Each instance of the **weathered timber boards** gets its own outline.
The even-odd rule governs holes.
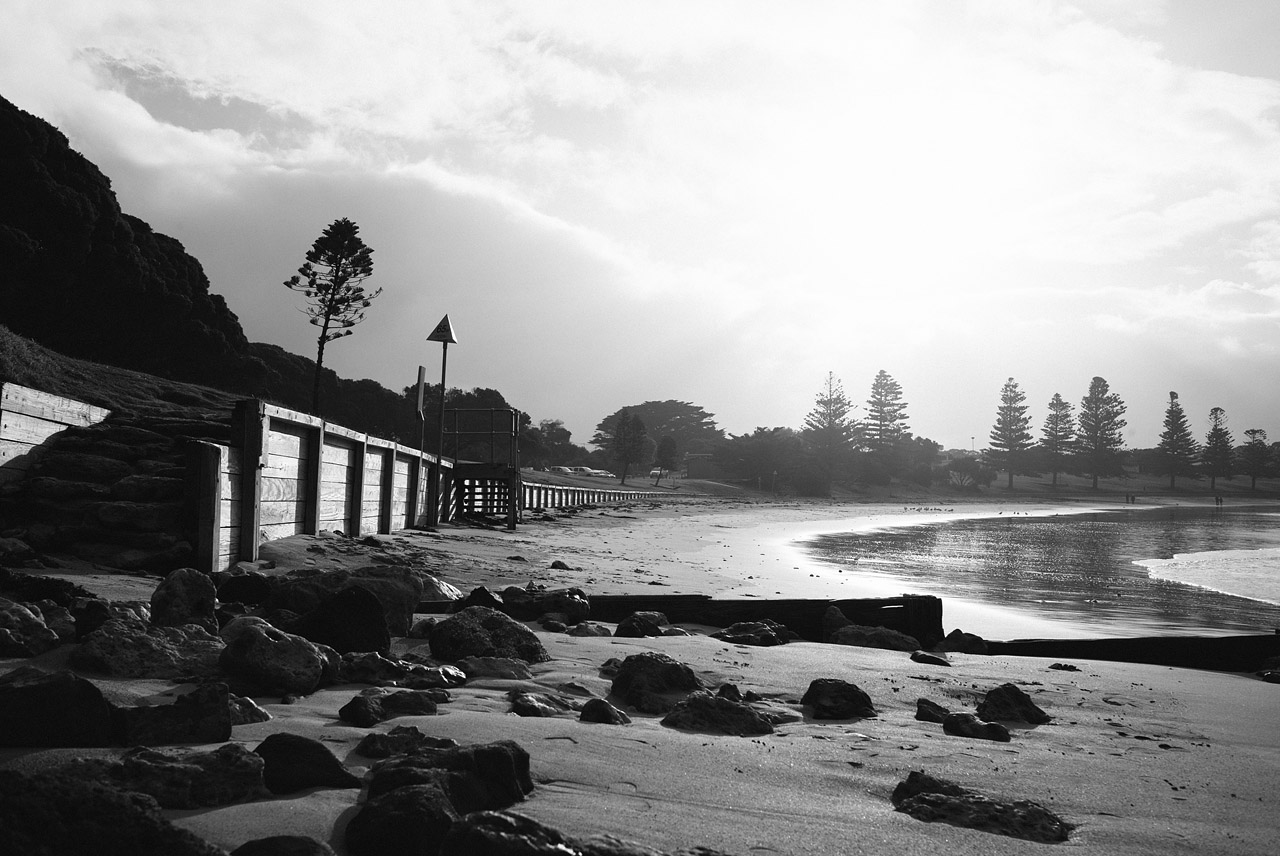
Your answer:
[[[5,383],[0,386],[0,410],[23,414],[67,426],[88,426],[103,421],[111,412],[107,409],[11,383]]]
[[[22,413],[6,411],[0,412],[0,440],[14,441],[31,445],[39,445],[52,436],[66,429],[66,424]]]
[[[1005,642],[988,642],[989,654],[1064,659],[1077,658],[1229,671],[1251,671],[1259,667],[1263,660],[1280,655],[1280,633],[1219,637],[1175,636],[1126,638],[1014,640]]]

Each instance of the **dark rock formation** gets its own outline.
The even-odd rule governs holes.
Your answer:
[[[98,856],[138,856],[142,854],[163,854],[167,856],[225,856],[225,852],[165,819],[154,799],[126,792],[92,779],[67,775],[29,774],[0,769],[0,852],[28,856],[63,856],[67,854],[94,854]]]
[[[724,629],[711,634],[715,638],[729,643],[756,646],[771,646],[783,644],[801,637],[797,634],[791,631],[783,625],[770,619],[758,621],[738,622]]]
[[[652,651],[628,656],[620,665],[611,687],[611,695],[621,700],[624,704],[642,712],[656,714],[669,712],[678,700],[691,692],[702,688],[703,684],[688,665],[679,662],[664,654]]]
[[[608,637],[613,635],[612,631],[606,626],[587,621],[583,621],[568,628],[568,635],[578,637]]]
[[[387,653],[390,647],[391,637],[383,607],[376,596],[362,585],[353,584],[324,599],[316,608],[303,614],[292,626],[291,631],[316,643],[327,645],[341,654],[352,652],[372,652]]]
[[[458,813],[505,808],[524,799],[534,788],[529,770],[530,756],[517,742],[506,740],[444,749],[422,749],[409,754],[395,756],[375,764],[368,775],[368,795],[369,799],[412,785],[428,785],[440,788]]]
[[[221,639],[194,625],[179,627],[150,627],[138,619],[112,618],[88,636],[72,654],[70,662],[76,668],[122,678],[171,678],[192,676],[209,677],[217,674],[219,658],[225,648]]]
[[[232,729],[231,704],[227,685],[218,681],[195,686],[187,692],[175,695],[170,703],[115,708],[113,719],[115,726],[115,744],[127,746],[152,746],[176,744],[205,744],[230,740]]]
[[[948,735],[988,740],[1000,742],[1008,742],[1012,739],[1006,727],[997,722],[984,722],[974,715],[967,713],[948,713],[942,720],[943,730]]]
[[[334,850],[326,844],[306,836],[282,835],[256,839],[245,843],[231,852],[231,856],[335,856]]]
[[[814,679],[801,699],[801,704],[812,706],[814,719],[845,719],[875,717],[876,713],[873,703],[867,694],[855,685],[839,679],[830,678]]]
[[[1042,805],[1031,801],[1000,802],[961,787],[949,781],[938,779],[918,771],[914,771],[894,789],[891,799],[896,810],[926,822],[942,822],[954,825],[1041,843],[1057,843],[1066,841],[1073,826]]]
[[[231,695],[229,701],[231,724],[234,728],[235,726],[269,721],[273,718],[270,713],[248,697]]]
[[[337,712],[341,720],[360,727],[370,727],[382,721],[400,716],[436,715],[437,705],[449,701],[447,691],[439,689],[387,691],[381,688],[374,688],[356,696]]]
[[[480,678],[494,678],[512,680],[528,680],[533,677],[527,661],[506,657],[466,657],[457,661],[456,665],[465,673],[467,680],[474,680]]]
[[[301,615],[314,611],[332,597],[346,589],[358,586],[372,594],[381,607],[389,634],[393,636],[407,636],[413,622],[413,614],[423,595],[424,586],[417,573],[409,568],[386,565],[376,565],[354,569],[323,572],[311,571],[296,571],[286,576],[271,578],[275,589],[268,603],[272,607],[288,609]]]
[[[440,856],[472,856],[478,854],[497,856],[513,856],[520,853],[529,856],[551,856],[555,854],[579,854],[583,852],[571,838],[554,829],[528,817],[510,812],[478,812],[461,819],[452,825],[440,843]]]
[[[59,646],[62,642],[57,632],[47,625],[38,607],[15,602],[0,597],[0,657],[30,657],[38,655]]]
[[[215,617],[216,587],[209,576],[193,568],[180,568],[169,573],[155,589],[151,597],[152,623],[158,626],[179,626],[195,624],[212,633],[218,633],[218,624]]]
[[[620,725],[630,724],[631,720],[627,714],[612,705],[606,699],[594,698],[586,701],[583,705],[579,717],[580,721],[594,723]]]
[[[663,636],[663,628],[670,624],[667,618],[662,612],[646,611],[632,613],[619,622],[613,635],[619,637],[636,638]]]
[[[361,780],[347,770],[339,760],[319,741],[293,734],[281,732],[269,736],[252,751],[264,760],[263,781],[266,788],[274,794],[286,794],[313,787],[348,788],[361,788]]]
[[[988,654],[988,647],[986,641],[977,635],[955,629],[950,633],[936,646],[936,650],[944,652],[954,652],[972,654]]]
[[[768,734],[774,731],[773,725],[758,712],[747,704],[705,691],[696,691],[677,703],[661,721],[664,726],[687,730],[745,736]]]
[[[514,657],[530,663],[538,663],[550,660],[550,656],[535,634],[526,627],[503,613],[483,606],[473,606],[456,613],[441,621],[432,628],[430,642],[431,652],[437,659],[454,662],[470,656],[491,657]]]
[[[977,716],[986,721],[1007,721],[1024,722],[1032,724],[1042,724],[1050,722],[1052,718],[1034,703],[1026,693],[1014,684],[1006,683],[988,692],[977,706]]]
[[[917,701],[917,710],[915,716],[916,720],[929,722],[942,723],[946,717],[951,711],[934,702],[920,697]]]
[[[548,614],[556,615],[566,625],[575,624],[590,617],[590,605],[586,593],[581,588],[568,588],[550,589],[531,583],[525,588],[509,586],[500,593],[504,611],[520,620],[533,620]]]
[[[388,733],[372,732],[364,736],[356,748],[356,752],[369,758],[385,758],[395,755],[416,752],[422,749],[444,749],[455,748],[460,745],[454,739],[433,737],[425,734],[415,726],[395,726]]]
[[[285,633],[264,622],[252,622],[247,619],[239,619],[223,631],[237,625],[220,657],[221,669],[233,687],[248,694],[308,694],[317,688],[328,666],[328,659],[317,645],[302,637]]]
[[[231,576],[221,583],[217,588],[217,598],[225,603],[236,602],[250,606],[254,606],[265,603],[270,599],[273,589],[268,577],[260,572],[248,572]]]
[[[439,853],[441,844],[450,828],[460,817],[443,790],[433,783],[405,786],[368,799],[348,824],[345,831],[345,845],[349,856],[387,856],[392,853],[407,856],[432,856]]]
[[[112,745],[112,714],[111,707],[95,684],[69,671],[48,673],[31,666],[23,666],[0,677],[0,745],[23,747],[99,747]]]
[[[338,671],[337,683],[360,683],[378,686],[391,686],[407,677],[410,673],[409,664],[391,659],[376,651],[359,653],[343,653]]]
[[[189,809],[227,805],[239,801],[269,797],[262,780],[263,759],[233,742],[211,751],[161,751],[144,747],[128,750],[119,758],[82,758],[70,762],[65,769],[69,775],[109,782],[120,789],[150,796],[164,809]]]
[[[920,650],[912,652],[910,659],[914,662],[923,664],[950,667],[951,663],[944,654],[928,652]]]
[[[546,693],[536,693],[517,690],[511,690],[508,695],[511,705],[511,712],[522,717],[555,717],[574,711],[575,707],[574,703],[566,698]]]

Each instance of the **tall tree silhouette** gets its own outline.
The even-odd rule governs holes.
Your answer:
[[[1210,491],[1215,490],[1217,477],[1230,478],[1233,474],[1234,455],[1232,434],[1226,426],[1226,414],[1222,407],[1215,407],[1211,409],[1209,417],[1210,425],[1202,452],[1202,462],[1210,477]]]
[[[1081,402],[1078,420],[1077,443],[1092,479],[1092,488],[1097,489],[1100,474],[1115,474],[1120,472],[1119,453],[1124,444],[1122,430],[1128,424],[1122,417],[1127,408],[1118,395],[1111,392],[1107,381],[1101,377],[1093,377],[1087,393]]]
[[[905,412],[907,405],[902,399],[902,386],[882,368],[873,380],[870,397],[867,402],[867,418],[864,424],[865,442],[873,452],[885,452],[907,436],[908,426]]]
[[[839,380],[830,371],[823,388],[816,397],[815,406],[805,418],[803,425],[803,435],[813,452],[821,469],[823,482],[828,496],[834,475],[840,470],[852,451],[859,431],[856,421],[850,417],[853,407],[846,395]]]
[[[1061,397],[1060,393],[1055,393],[1048,405],[1048,414],[1042,427],[1040,445],[1045,454],[1052,476],[1052,485],[1056,487],[1058,474],[1062,469],[1067,456],[1075,450],[1077,429],[1075,415],[1072,405]]]
[[[364,311],[382,291],[365,292],[362,283],[373,273],[372,250],[360,238],[358,225],[345,218],[333,221],[314,242],[297,274],[284,282],[286,287],[303,294],[308,303],[302,311],[309,316],[309,323],[320,327],[314,379],[312,408],[316,416],[321,416],[321,380],[325,347],[328,342],[353,334],[351,328],[364,319]]]
[[[1177,392],[1170,391],[1169,402],[1164,419],[1164,426],[1157,449],[1160,456],[1160,464],[1170,477],[1170,489],[1176,488],[1176,477],[1180,475],[1190,475],[1194,473],[1194,467],[1199,448],[1193,436],[1185,413],[1179,402]]]
[[[1026,397],[1015,380],[1010,376],[1002,387],[996,420],[989,435],[991,446],[984,455],[993,467],[1007,470],[1008,478],[1007,487],[1012,488],[1014,472],[1021,464],[1026,452],[1033,446],[1034,440],[1029,430],[1030,418],[1027,414],[1028,408],[1025,404]]]

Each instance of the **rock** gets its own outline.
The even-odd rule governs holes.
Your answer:
[[[151,597],[152,624],[177,627],[189,624],[197,625],[212,633],[218,633],[218,626],[215,614],[217,591],[212,579],[207,575],[193,568],[180,568],[168,574],[155,589]]]
[[[661,721],[664,726],[687,730],[744,736],[768,734],[774,731],[773,725],[758,712],[747,704],[705,691],[696,691],[677,703]]]
[[[325,843],[306,836],[280,835],[248,841],[231,852],[231,856],[335,856],[335,851]]]
[[[514,657],[530,663],[544,662],[552,659],[535,634],[526,627],[499,611],[484,606],[473,606],[451,615],[432,628],[430,639],[431,652],[439,659],[454,662],[470,656],[489,657]]]
[[[387,629],[391,636],[400,637],[408,634],[417,605],[423,600],[424,587],[419,573],[409,568],[391,565],[374,565],[348,570],[340,570],[302,576],[275,577],[277,587],[270,602],[272,606],[287,608],[300,614],[310,612],[330,597],[342,590],[354,586],[360,586],[373,595],[382,606]]]
[[[357,753],[372,758],[385,758],[395,755],[410,753],[423,749],[441,749],[456,748],[459,744],[453,739],[427,736],[415,726],[395,726],[388,733],[372,732],[365,735],[355,749]]]
[[[408,638],[417,639],[429,639],[431,629],[441,620],[438,616],[433,615],[417,619],[413,623],[407,635]]]
[[[918,771],[914,771],[894,789],[891,800],[896,810],[926,822],[942,822],[954,825],[1041,843],[1056,843],[1066,841],[1073,826],[1042,805],[1031,801],[1000,802],[963,788],[949,781],[938,779]]]
[[[407,786],[368,799],[347,825],[344,838],[348,856],[389,856],[396,853],[405,856],[435,856],[450,827],[460,818],[442,789],[433,783]]]
[[[25,573],[0,566],[0,595],[17,602],[26,603],[50,600],[60,606],[71,608],[77,599],[91,599],[95,595],[82,587],[64,579]],[[16,539],[0,539],[0,542],[11,542],[25,546],[23,542]],[[35,559],[34,552],[22,553],[28,559]]]
[[[217,675],[219,658],[225,648],[222,640],[196,625],[178,627],[152,627],[135,618],[112,618],[86,637],[78,648],[72,652],[69,663],[76,668],[122,678],[145,678],[212,677]]]
[[[573,840],[558,831],[535,820],[516,813],[491,811],[472,813],[452,824],[440,844],[439,856],[517,856],[553,856],[584,853]]]
[[[919,698],[917,701],[917,710],[915,716],[916,720],[929,722],[942,723],[950,711],[942,706],[927,699]]]
[[[814,719],[844,719],[873,717],[877,715],[869,696],[857,686],[839,679],[823,678],[812,681],[801,699],[801,704],[812,706]]]
[[[824,642],[830,642],[832,636],[837,630],[853,624],[838,607],[831,605],[824,612],[821,624],[821,637]]]
[[[400,661],[390,659],[377,652],[343,653],[338,671],[337,683],[359,683],[380,686],[391,686],[407,677],[410,671],[408,665]]]
[[[661,653],[652,651],[628,656],[621,664],[611,686],[611,694],[621,700],[624,704],[646,713],[668,713],[674,706],[676,701],[694,690],[702,689],[703,685],[689,666]]]
[[[768,619],[760,621],[739,622],[711,634],[712,637],[729,643],[756,646],[773,646],[783,644],[799,638],[797,634],[775,621]]]
[[[997,722],[984,722],[974,715],[967,713],[948,713],[942,720],[944,733],[954,736],[967,737],[1002,742],[1009,742],[1011,738],[1009,731],[1004,726]]]
[[[49,599],[45,599],[27,605],[30,610],[41,618],[45,625],[57,635],[60,642],[65,644],[77,642],[77,630],[74,616],[68,608],[60,605]]]
[[[619,622],[614,633],[615,637],[640,638],[661,636],[663,627],[669,625],[669,621],[665,615],[659,612],[649,611],[634,612]]]
[[[465,597],[457,600],[450,609],[450,613],[456,613],[473,606],[482,606],[500,611],[504,610],[505,605],[501,597],[484,586],[476,586]]]
[[[4,598],[0,598],[0,657],[33,657],[59,646],[62,642],[57,633],[46,624],[38,610]]]
[[[113,719],[115,726],[115,744],[127,746],[152,746],[176,744],[202,744],[222,742],[230,739],[232,728],[230,697],[226,683],[211,682],[197,686],[174,696],[169,703],[115,708]]]
[[[224,673],[234,687],[246,689],[249,695],[309,694],[317,688],[328,667],[327,657],[316,644],[300,636],[285,633],[265,623],[244,623],[234,631],[233,640],[223,651],[219,662]],[[237,619],[236,624],[246,619]]]
[[[593,698],[586,701],[583,705],[578,719],[583,722],[618,725],[630,724],[631,720],[627,714],[615,707],[606,700],[598,698]]]
[[[272,594],[272,586],[267,576],[256,571],[231,576],[217,588],[217,598],[224,602],[236,602],[254,606],[268,602]]]
[[[495,678],[513,680],[528,680],[532,678],[532,672],[525,661],[508,657],[467,657],[457,661],[456,665],[465,673],[467,681],[479,678]]]
[[[571,588],[547,589],[531,583],[525,588],[511,586],[502,591],[501,596],[505,612],[520,620],[532,620],[549,613],[562,615],[565,625],[578,623],[590,616],[589,600],[581,588]]]
[[[389,652],[391,637],[383,605],[373,593],[358,583],[342,589],[326,599],[313,610],[302,615],[292,627],[293,632],[316,643],[328,645],[341,654],[352,652]]]
[[[75,759],[66,766],[67,774],[108,782],[121,789],[151,796],[162,807],[168,809],[192,809],[227,805],[239,801],[265,798],[269,796],[262,779],[263,759],[237,744],[229,743],[210,751],[162,751],[144,747],[130,749],[117,759],[100,757]]]
[[[48,673],[31,666],[22,666],[0,677],[0,745],[16,747],[103,747],[113,744],[112,709],[97,686],[88,680],[68,670]]]
[[[1052,718],[1036,705],[1023,690],[1011,683],[1005,683],[987,693],[977,707],[977,716],[986,721],[1007,721],[1026,722],[1032,724],[1042,724],[1050,722]]]
[[[435,666],[428,666],[420,664],[407,664],[408,674],[399,682],[401,686],[410,689],[422,689],[445,688],[464,685],[467,681],[467,675],[459,668],[451,665]]]
[[[449,701],[448,693],[440,689],[387,691],[380,688],[373,688],[354,697],[337,712],[341,720],[360,727],[371,727],[379,722],[400,716],[436,715],[438,704]]]
[[[553,560],[549,567],[554,570],[571,570],[570,566],[561,560]]]
[[[167,856],[225,856],[225,852],[165,819],[153,799],[123,792],[103,782],[65,775],[29,774],[0,769],[0,851],[31,856],[52,856],[58,854],[91,854],[98,856],[139,856],[143,854],[163,854]]]
[[[98,629],[112,617],[109,602],[100,598],[82,598],[76,600],[71,607],[76,629],[76,639],[82,641],[94,631]]]
[[[421,601],[455,601],[462,598],[463,594],[458,588],[431,575],[415,569],[414,573],[423,585],[423,591],[421,597]]]
[[[568,629],[568,635],[576,637],[609,637],[613,635],[612,631],[606,626],[586,621],[574,625]]]
[[[229,695],[229,703],[230,719],[233,727],[241,725],[270,721],[273,716],[251,699],[243,696]]]
[[[512,690],[507,694],[512,706],[510,711],[522,717],[553,717],[574,711],[574,704],[567,699],[546,693],[534,693],[517,690]]]
[[[410,754],[396,756],[375,764],[367,777],[369,799],[409,786],[426,784],[441,788],[459,814],[505,808],[524,799],[534,789],[529,770],[529,755],[519,744],[508,740],[443,749],[421,749]]]
[[[1080,668],[1072,664],[1064,663],[1053,663],[1048,667],[1053,670],[1073,672],[1079,672]]]
[[[264,760],[263,779],[265,787],[274,794],[287,794],[314,787],[347,788],[361,788],[361,780],[353,774],[319,741],[293,734],[281,732],[269,736],[252,751]]]
[[[987,643],[981,637],[955,629],[950,633],[936,646],[936,650],[947,652],[953,652],[984,655],[988,653]]]
[[[920,642],[914,637],[886,627],[872,627],[850,624],[834,631],[828,641],[835,644],[903,651],[913,651],[921,648]]]
[[[915,662],[923,664],[949,667],[952,665],[945,655],[920,650],[916,650],[911,654],[910,659]]]

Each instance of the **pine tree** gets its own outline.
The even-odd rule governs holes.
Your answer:
[[[1056,487],[1058,474],[1067,456],[1075,450],[1077,429],[1073,406],[1063,399],[1059,393],[1055,393],[1048,405],[1048,414],[1042,427],[1040,446],[1044,452],[1052,473],[1052,485]]]
[[[1177,475],[1190,475],[1194,473],[1194,465],[1199,450],[1198,445],[1193,437],[1185,414],[1178,400],[1178,394],[1171,391],[1168,405],[1164,419],[1164,429],[1160,436],[1160,442],[1157,447],[1162,467],[1170,477],[1170,489],[1175,489]]]
[[[1113,474],[1121,472],[1118,454],[1124,443],[1121,431],[1128,424],[1122,417],[1126,410],[1124,403],[1117,394],[1110,392],[1108,383],[1102,377],[1093,377],[1088,392],[1081,402],[1078,420],[1077,443],[1087,465],[1092,479],[1092,488],[1097,489],[1099,474]]]
[[[1012,488],[1014,474],[1025,456],[1026,451],[1032,447],[1034,440],[1029,430],[1030,418],[1027,414],[1028,408],[1025,404],[1026,397],[1013,377],[1007,379],[1001,390],[1001,402],[997,410],[996,421],[989,435],[991,447],[984,452],[990,466],[1008,471],[1008,488]]]
[[[1255,428],[1244,431],[1248,440],[1238,451],[1238,458],[1241,472],[1251,478],[1251,490],[1256,490],[1256,482],[1258,478],[1271,476],[1275,471],[1275,464],[1274,457],[1267,441],[1267,431]]]
[[[358,226],[350,220],[343,218],[333,221],[314,242],[297,274],[283,283],[286,287],[302,293],[309,303],[304,310],[312,325],[320,327],[314,379],[312,408],[316,416],[321,415],[321,380],[325,347],[328,342],[353,334],[351,328],[364,319],[364,311],[381,292],[381,288],[367,294],[361,284],[373,273],[372,250],[360,239]]]
[[[853,406],[844,392],[840,381],[829,371],[824,388],[816,397],[815,406],[805,418],[803,425],[803,435],[812,450],[821,468],[825,487],[829,496],[833,476],[842,469],[854,447],[859,432],[857,423],[850,416]]]
[[[867,402],[867,418],[864,424],[864,439],[871,451],[882,453],[892,449],[894,445],[908,435],[908,426],[905,413],[907,405],[902,399],[902,387],[882,368],[873,380],[870,397]]]
[[[1234,454],[1232,433],[1227,429],[1225,411],[1218,406],[1209,411],[1210,429],[1207,434],[1202,452],[1202,462],[1210,477],[1210,491],[1216,490],[1216,478],[1221,477],[1229,479],[1233,473]]]

